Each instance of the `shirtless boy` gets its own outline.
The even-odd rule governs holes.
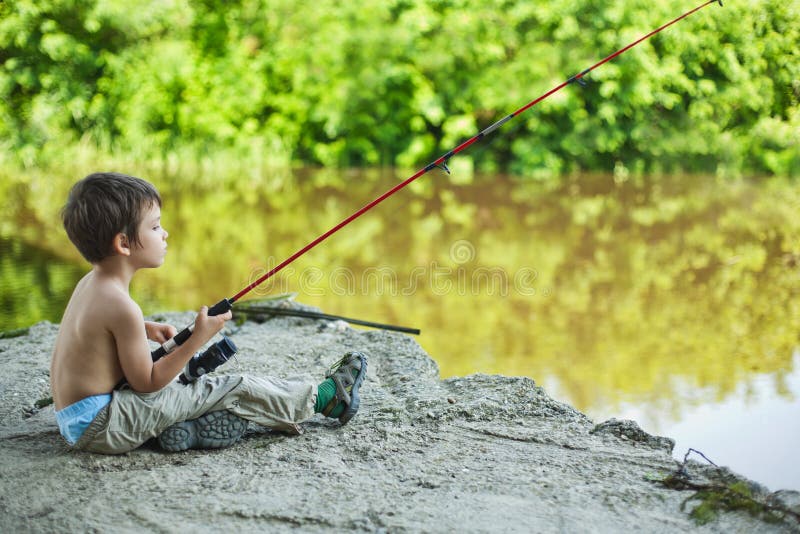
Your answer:
[[[74,184],[61,215],[69,238],[93,268],[77,285],[63,315],[52,358],[50,378],[59,429],[69,444],[78,449],[109,454],[128,452],[155,436],[166,450],[183,450],[187,448],[215,448],[230,445],[241,437],[248,420],[282,431],[299,433],[298,423],[320,412],[345,424],[358,411],[359,391],[367,370],[366,356],[356,351],[347,354],[329,370],[322,384],[249,376],[205,376],[185,386],[175,380],[192,356],[222,329],[232,312],[209,317],[204,306],[195,319],[193,333],[181,346],[153,363],[147,339],[162,343],[177,334],[174,326],[145,321],[141,310],[129,295],[129,283],[138,269],[159,267],[166,257],[168,232],[161,226],[161,199],[154,186],[141,179],[117,173],[95,173]]]

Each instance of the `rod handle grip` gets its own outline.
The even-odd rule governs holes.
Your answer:
[[[193,323],[186,327],[172,338],[150,353],[154,363],[167,354],[171,352],[178,346],[182,344],[191,336],[194,327]],[[208,316],[213,316],[222,314],[232,309],[233,302],[225,298],[212,306],[208,311]]]
[[[220,301],[212,306],[208,311],[208,316],[214,316],[223,314],[232,309],[233,302],[226,298],[225,298]]]

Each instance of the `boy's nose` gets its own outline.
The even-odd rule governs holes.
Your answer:
[[[164,228],[163,233],[163,239],[166,240],[169,235],[169,234]]]

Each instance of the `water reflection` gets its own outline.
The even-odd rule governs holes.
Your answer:
[[[617,180],[610,176],[574,176],[558,184],[524,183],[500,176],[480,177],[456,186],[444,175],[429,175],[396,195],[298,260],[255,294],[298,290],[301,300],[331,313],[423,328],[420,342],[439,363],[444,377],[481,372],[531,376],[582,410],[612,416],[628,405],[652,406],[675,421],[696,405],[740,396],[751,376],[774,376],[774,393],[784,399],[797,394],[787,380],[794,368],[792,357],[800,328],[800,223],[796,216],[800,194],[792,185],[777,180],[756,185],[687,177]],[[141,274],[132,289],[146,312],[197,307],[231,295],[404,177],[392,174],[303,170],[291,175],[260,177],[147,176],[157,184],[164,198],[163,223],[170,232],[170,250],[165,267]],[[4,309],[1,328],[13,328],[43,318],[57,321],[68,291],[85,268],[66,243],[56,215],[71,180],[85,172],[66,177],[5,177],[4,198],[11,198],[0,220]],[[40,195],[44,179],[50,180],[47,195]]]
[[[649,431],[668,435],[676,440],[675,455],[680,457],[691,447],[708,453],[716,464],[729,466],[757,480],[771,489],[800,487],[800,465],[797,461],[797,445],[800,441],[800,395],[800,349],[794,356],[794,371],[788,376],[776,376],[771,373],[755,373],[737,386],[736,391],[724,399],[717,399],[713,393],[689,386],[682,388],[680,396],[693,400],[676,419],[656,406],[624,404],[617,411],[617,416],[636,420]]]
[[[77,280],[86,272],[81,267],[52,253],[30,246],[18,239],[9,239],[0,237],[0,304],[3,310],[0,316],[0,331],[24,327],[41,320],[58,321]]]

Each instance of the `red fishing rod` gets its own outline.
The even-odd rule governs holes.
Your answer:
[[[722,6],[722,0],[709,0],[652,31],[556,86],[545,93],[494,123],[430,163],[402,182],[393,187],[312,241],[230,298],[221,300],[208,310],[208,315],[218,315],[231,310],[233,304],[242,297],[339,230],[403,188],[435,168],[440,168],[449,174],[450,170],[447,165],[449,159],[496,130],[511,120],[570,84],[577,82],[581,85],[585,85],[583,77],[592,71],[667,28],[710,4],[717,3]],[[152,353],[153,362],[171,351],[190,337],[194,325],[192,324],[183,330]]]

